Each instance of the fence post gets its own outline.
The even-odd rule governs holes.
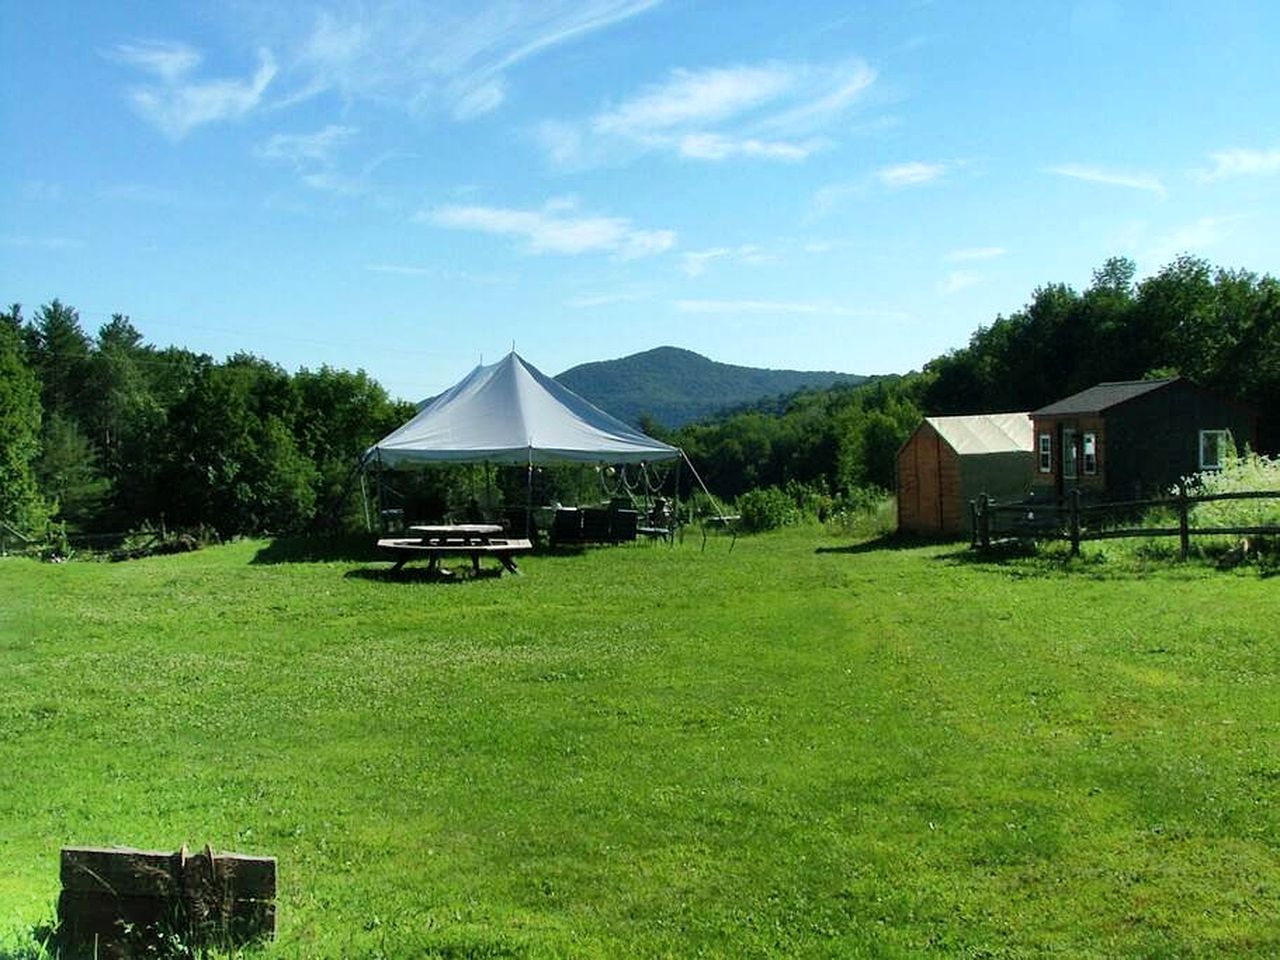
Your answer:
[[[979,542],[979,531],[978,526],[979,522],[978,505],[977,498],[969,500],[971,524],[971,549],[976,548]]]
[[[1189,536],[1188,505],[1186,481],[1184,479],[1179,481],[1177,498],[1178,508],[1180,544],[1180,559],[1185,562],[1189,554]]]
[[[1071,489],[1070,506],[1070,520],[1071,556],[1079,556],[1080,548],[1080,491],[1078,487]]]
[[[980,539],[981,545],[984,550],[989,549],[990,545],[990,497],[985,493],[979,496],[979,506],[981,522],[980,527]]]

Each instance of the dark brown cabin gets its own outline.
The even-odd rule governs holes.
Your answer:
[[[1171,489],[1182,477],[1220,467],[1232,445],[1240,451],[1257,443],[1257,415],[1249,409],[1203,389],[1183,378],[1101,383],[1032,412],[1035,460],[1034,489],[1038,494],[1060,497],[1077,488],[1093,498],[1116,500],[1135,499]]]

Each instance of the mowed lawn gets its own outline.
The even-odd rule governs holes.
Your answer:
[[[0,560],[0,944],[15,943],[54,912],[61,845],[125,845],[174,850],[181,842],[280,858],[279,936],[269,956],[1043,956],[1273,956],[1280,952],[1280,579],[1174,564],[1128,573],[1102,564],[974,563],[960,546],[870,549],[806,528],[738,540],[637,545],[526,559],[523,576],[436,583],[370,575],[388,565],[356,558],[311,560],[261,541],[121,564]]]

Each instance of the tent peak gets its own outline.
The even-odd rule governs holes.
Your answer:
[[[416,416],[372,447],[366,456],[377,453],[383,463],[393,466],[400,462],[485,461],[500,463],[603,462],[631,462],[674,459],[680,455],[676,448],[656,440],[596,407],[540,371],[513,350],[496,363],[479,366],[421,410]]]

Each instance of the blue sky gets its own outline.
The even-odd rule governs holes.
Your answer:
[[[809,2],[590,0],[578,3],[103,3],[8,0],[1,8],[0,299],[33,308],[56,297],[77,307],[89,331],[121,311],[156,345],[178,344],[219,357],[246,349],[286,366],[363,368],[401,398],[427,397],[512,347],[548,373],[669,343],[747,366],[901,373],[965,342],[976,327],[1022,306],[1037,285],[1064,280],[1082,289],[1106,256],[1131,255],[1145,276],[1184,251],[1260,273],[1280,274],[1280,3],[1269,2]]]

